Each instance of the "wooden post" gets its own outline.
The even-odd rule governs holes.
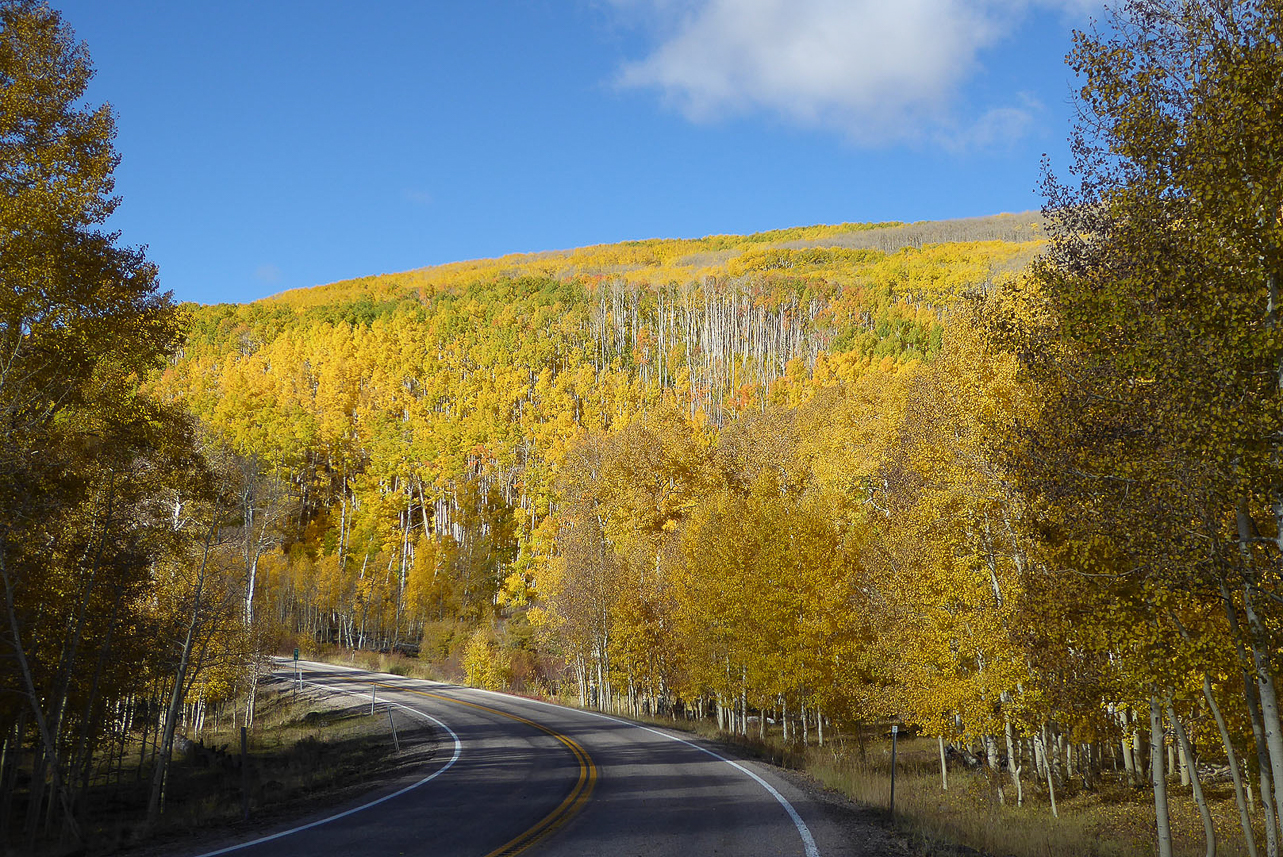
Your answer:
[[[249,778],[247,752],[247,727],[240,726],[240,754],[242,789],[242,813],[244,822],[249,820]]]
[[[372,685],[371,692],[371,704],[370,713],[372,716],[375,712],[376,699],[377,687],[374,685]]]
[[[894,817],[895,789],[896,772],[897,762],[898,736],[898,725],[893,724],[891,728],[892,732],[892,743],[890,789],[889,812]]]

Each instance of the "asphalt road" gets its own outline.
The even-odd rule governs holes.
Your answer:
[[[397,718],[424,718],[435,728],[439,746],[431,763],[409,782],[402,782],[247,841],[226,843],[203,854],[383,857],[406,855],[505,857],[521,854],[563,857],[705,855],[832,857],[850,853],[849,832],[807,794],[759,763],[734,760],[690,737],[597,714],[513,696],[303,661],[301,678],[314,686],[368,697],[376,684],[379,706],[396,706]]]

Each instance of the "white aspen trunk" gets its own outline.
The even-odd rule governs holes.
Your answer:
[[[1252,604],[1252,588],[1250,584],[1244,584],[1244,605],[1250,631],[1249,641],[1256,672],[1257,685],[1260,701],[1264,735],[1269,756],[1274,795],[1274,806],[1277,824],[1283,818],[1283,735],[1280,731],[1280,714],[1274,679],[1267,653],[1260,642],[1266,639],[1265,631]]]
[[[1163,732],[1158,698],[1150,696],[1151,751],[1150,755],[1152,780],[1156,814],[1158,857],[1173,857],[1172,838],[1170,824],[1165,774],[1163,767]]]
[[[257,570],[261,553],[257,548],[251,551],[251,559],[249,566],[244,611],[246,627],[252,627],[254,618],[254,595],[256,586]]]
[[[167,707],[164,712],[164,730],[156,755],[147,814],[147,824],[152,824],[160,813],[162,795],[169,768],[177,716],[186,689],[185,684],[195,645],[197,628],[199,624],[205,578],[209,560],[218,529],[218,522],[214,522],[208,531],[204,546],[204,552],[194,588],[194,600],[177,668],[174,674],[174,682]]]
[[[996,737],[987,733],[982,736],[982,743],[985,751],[986,761],[986,766],[989,770],[991,774],[996,773],[998,769],[998,749]]]
[[[344,563],[346,554],[347,516],[346,477],[344,477],[340,498],[341,502],[341,512],[340,529],[337,561],[340,570]]]
[[[746,666],[741,666],[741,687],[740,698],[742,734],[746,738],[748,734],[748,726],[747,719],[748,715],[747,696],[746,673]]]
[[[1020,776],[1021,768],[1016,751],[1016,744],[1014,738],[1014,732],[1009,716],[1005,720],[1004,730],[1007,748],[1008,759],[1007,763],[1017,795],[1017,806],[1023,806],[1023,791]]]
[[[1129,783],[1134,785],[1138,779],[1138,771],[1133,759],[1132,748],[1132,743],[1129,735],[1124,735],[1120,742],[1123,759],[1124,767]]]
[[[1168,701],[1166,707],[1168,717],[1174,728],[1184,761],[1185,769],[1190,779],[1190,783],[1204,829],[1206,846],[1206,857],[1216,857],[1216,842],[1215,829],[1207,803],[1195,765],[1193,750],[1183,726],[1174,711],[1172,704]]]
[[[1056,802],[1052,766],[1050,756],[1047,751],[1047,729],[1044,724],[1042,731],[1042,735],[1043,755],[1051,809],[1052,814],[1054,818],[1058,818],[1058,814]]]
[[[1244,698],[1252,728],[1257,757],[1262,808],[1265,819],[1266,849],[1268,857],[1280,857],[1278,827],[1272,796],[1273,790],[1268,749],[1267,749],[1258,697],[1248,659],[1243,647],[1243,636],[1231,595],[1225,582],[1221,580],[1220,585],[1223,605],[1234,642],[1242,673]],[[1244,523],[1240,517],[1240,537],[1242,537]],[[1249,787],[1248,798],[1253,798]]]
[[[404,595],[407,583],[407,561],[410,555],[411,547],[409,534],[413,524],[412,508],[413,496],[408,489],[407,494],[407,507],[403,514],[403,526],[399,564],[398,586],[392,646],[394,653],[399,646],[404,600]]]
[[[1249,632],[1245,636],[1238,627],[1237,614],[1225,582],[1221,580],[1221,590],[1226,612],[1237,638],[1246,641],[1251,652],[1260,708],[1261,730],[1266,752],[1273,796],[1265,794],[1266,766],[1262,758],[1261,771],[1263,802],[1271,805],[1266,814],[1274,814],[1274,825],[1283,824],[1283,739],[1280,735],[1280,725],[1278,703],[1272,672],[1266,651],[1262,651],[1267,637],[1254,608],[1253,600],[1251,536],[1254,526],[1245,501],[1241,500],[1236,504],[1236,523],[1240,554],[1244,564],[1243,599]],[[1271,847],[1271,857],[1277,854],[1277,842]],[[1271,829],[1271,838],[1277,839],[1277,829]],[[1277,535],[1283,543],[1283,529]]]
[[[246,727],[252,730],[256,708],[256,703],[257,689],[260,677],[259,672],[258,665],[256,662],[251,664],[251,674],[250,687],[247,700]]]
[[[817,707],[815,711],[817,726],[818,743],[820,747],[824,747],[824,721],[822,711]]]
[[[948,773],[947,769],[945,743],[943,735],[939,735],[938,740],[939,753],[942,787],[943,792],[948,790]]]
[[[1249,857],[1257,857],[1257,850],[1250,815],[1250,783],[1245,791],[1239,766],[1225,720],[1215,700],[1210,675],[1203,673],[1203,690],[1205,699],[1217,725],[1223,746],[1227,754],[1227,760],[1235,791],[1236,804],[1240,815],[1240,822],[1244,835],[1244,841]]]

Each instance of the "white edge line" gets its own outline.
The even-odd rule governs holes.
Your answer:
[[[467,688],[477,692],[539,704],[610,721],[643,730],[673,741],[684,744],[726,763],[750,777],[771,794],[784,809],[792,820],[802,840],[806,857],[820,857],[820,853],[812,835],[799,813],[785,797],[762,777],[750,769],[739,763],[698,744],[654,728],[600,713],[561,705],[541,700],[472,688]]]
[[[509,701],[517,700],[555,708],[568,712],[581,714],[606,720],[623,725],[640,729],[662,737],[691,747],[730,765],[750,777],[765,789],[781,805],[795,825],[803,844],[805,857],[820,857],[820,852],[809,829],[797,811],[787,799],[767,781],[755,772],[741,764],[700,745],[663,731],[650,727],[597,712],[562,705],[537,699],[474,688],[460,688],[483,694],[497,696]],[[406,677],[389,675],[390,678],[441,686],[460,687],[421,679],[407,679]],[[197,856],[199,857],[213,857],[230,849],[225,850]],[[333,819],[324,819],[309,826],[321,824]],[[340,666],[340,668],[364,672],[368,671]],[[364,806],[348,811],[345,815],[365,808]],[[456,736],[456,751],[455,758],[458,758],[458,740]],[[286,831],[276,836],[283,836],[296,831]],[[320,666],[335,666],[327,664],[316,664]],[[453,736],[453,732],[441,724]],[[354,695],[365,696],[362,694],[352,693]],[[418,783],[408,788],[417,787]],[[385,800],[396,795],[389,795]],[[444,772],[444,768],[436,773]],[[349,690],[340,692],[351,693]]]
[[[442,721],[431,715],[399,703],[384,702],[383,704],[403,709],[415,715],[432,721],[445,730],[454,741],[454,751],[450,760],[442,767],[418,781],[389,794],[347,810],[312,822],[249,841],[196,855],[196,857],[214,857],[269,842],[329,823],[365,810],[400,796],[423,785],[444,773],[459,759],[461,752],[461,743],[459,737]],[[301,683],[318,687],[328,691],[362,697],[366,694],[332,687],[317,682],[305,681]]]

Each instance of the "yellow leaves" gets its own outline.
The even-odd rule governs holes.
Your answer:
[[[511,660],[508,652],[499,645],[491,628],[482,626],[474,631],[465,648],[462,665],[465,671],[467,683],[471,686],[491,690],[500,690],[507,687],[511,672]]]

